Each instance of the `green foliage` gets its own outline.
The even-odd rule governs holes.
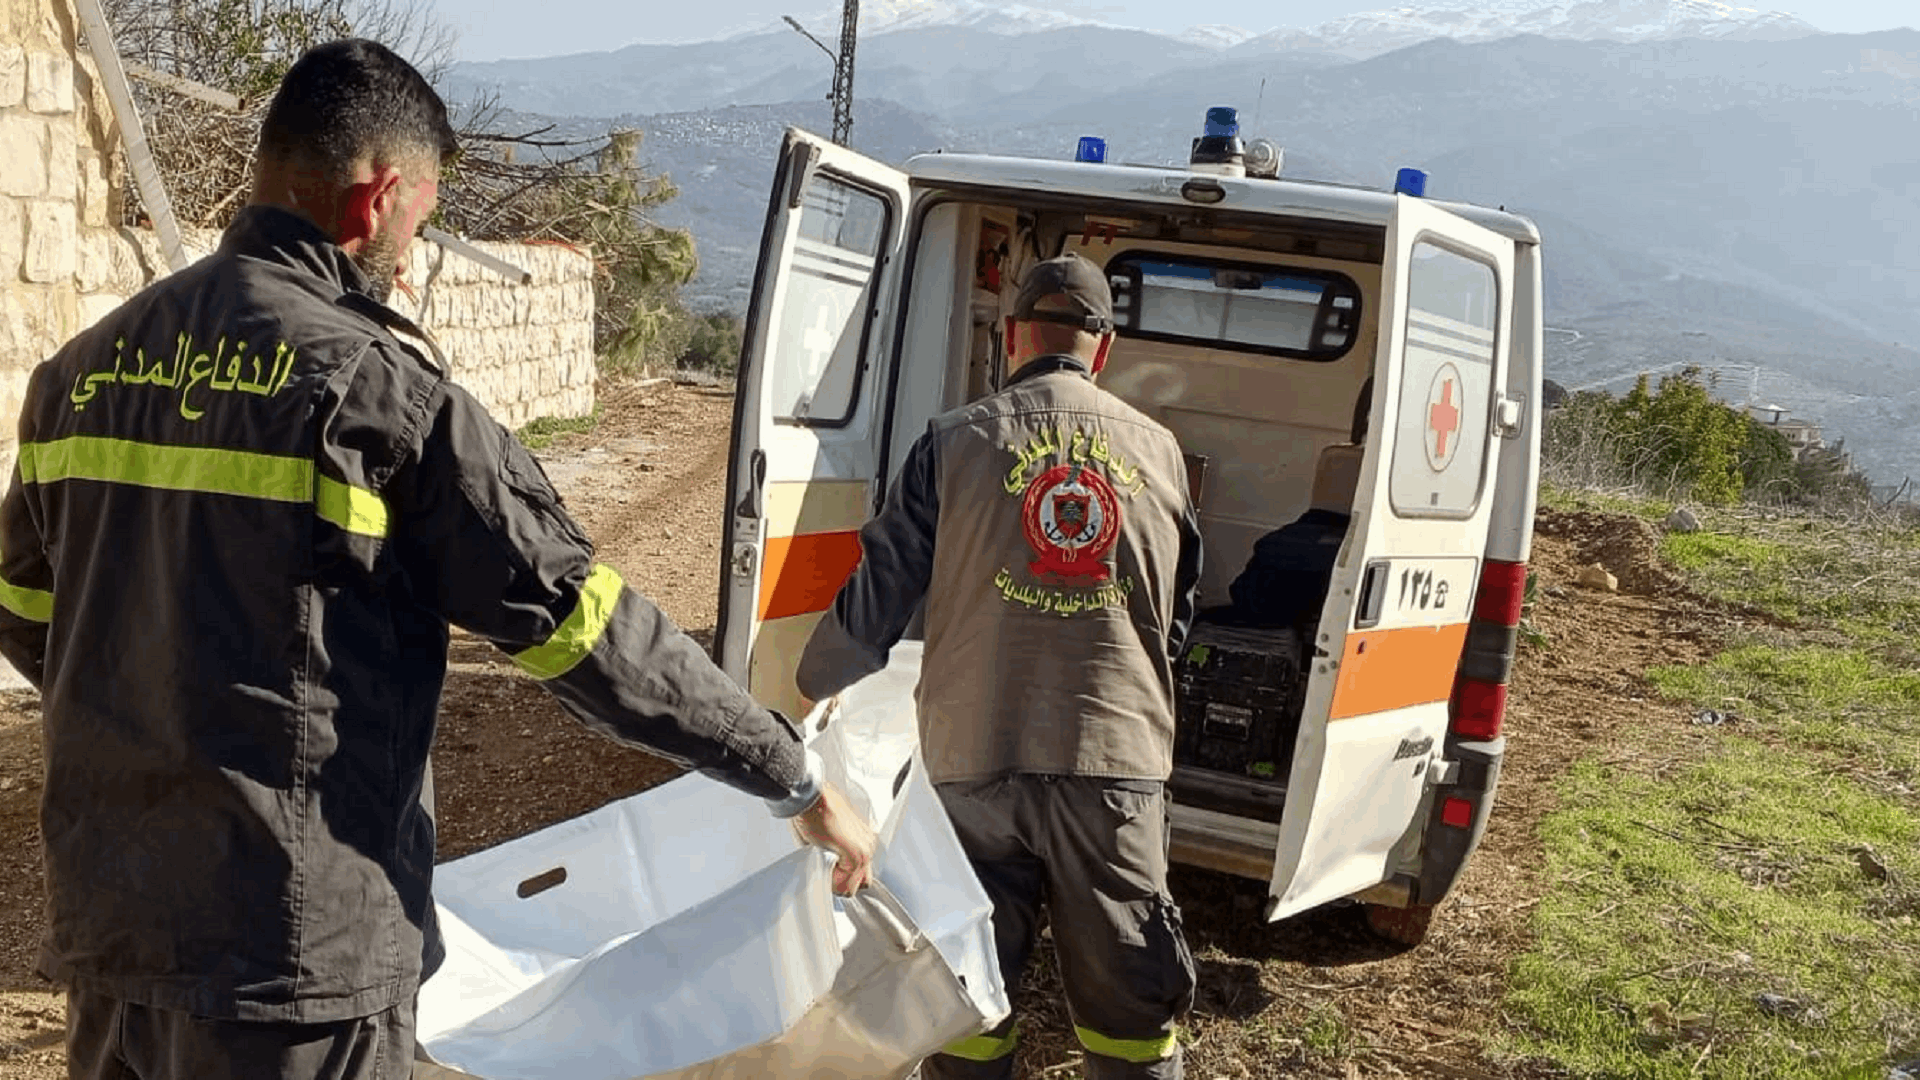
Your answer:
[[[1301,1028],[1301,1037],[1305,1050],[1309,1058],[1337,1061],[1350,1057],[1356,1048],[1357,1040],[1356,1034],[1337,1005],[1322,1002],[1315,1005]]]
[[[1689,493],[1694,499],[1710,505],[1726,505],[1738,500],[1746,480],[1740,469],[1740,456],[1748,441],[1748,418],[1712,400],[1692,368],[1661,380],[1657,393],[1649,394],[1644,375],[1611,415],[1609,428],[1620,444],[1642,455],[1642,466],[1654,477],[1663,479],[1668,490]]]
[[[542,450],[550,447],[557,438],[566,435],[588,433],[596,427],[601,415],[601,403],[596,400],[592,413],[583,417],[540,417],[530,422],[517,432],[515,437],[530,450]]]
[[[1687,499],[1709,506],[1729,506],[1745,500],[1827,506],[1864,504],[1870,500],[1870,483],[1853,470],[1841,451],[1811,451],[1797,458],[1791,445],[1780,432],[1712,398],[1695,368],[1687,368],[1650,386],[1645,375],[1620,399],[1597,391],[1575,394],[1549,416],[1542,442],[1543,472],[1549,481],[1565,487],[1625,490],[1660,499]]]
[[[710,314],[692,318],[688,342],[677,365],[682,369],[732,375],[737,371],[743,344],[743,324],[739,318],[728,314]]]
[[[1795,455],[1792,446],[1781,433],[1746,416],[1746,438],[1738,454],[1739,466],[1746,491],[1753,496],[1779,495],[1790,496],[1798,489]]]

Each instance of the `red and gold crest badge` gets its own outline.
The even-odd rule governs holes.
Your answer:
[[[1038,557],[1028,568],[1036,575],[1106,581],[1111,575],[1103,560],[1115,544],[1122,521],[1117,496],[1108,481],[1097,472],[1077,464],[1061,464],[1043,472],[1028,485],[1023,501],[1023,525],[1026,539]]]

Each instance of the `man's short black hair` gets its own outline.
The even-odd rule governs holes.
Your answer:
[[[312,47],[297,60],[284,77],[267,111],[259,139],[258,160],[315,169],[328,179],[345,184],[355,163],[364,157],[385,165],[413,155],[433,153],[444,163],[457,151],[457,140],[443,100],[413,66],[386,47],[366,39],[344,39]]]

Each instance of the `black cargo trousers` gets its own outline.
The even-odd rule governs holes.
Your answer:
[[[1170,832],[1164,782],[1018,773],[985,781],[942,784],[937,788],[962,845],[993,906],[992,920],[1000,968],[1010,993],[1017,989],[1035,943],[1041,905],[1046,903],[1056,956],[1076,1034],[1086,1051],[1086,1080],[1180,1080],[1182,1057],[1174,1022],[1191,1007],[1195,986],[1194,964],[1166,883]],[[1012,1080],[1018,1035],[1016,1019],[1011,1016],[994,1031],[952,1044],[920,1065],[922,1080]]]
[[[411,997],[376,1015],[331,1022],[286,1023],[221,1020],[132,1003],[82,989],[69,988],[67,1003],[68,1076],[73,1080],[139,1080],[145,1076],[191,1077],[195,1080],[406,1080],[413,1075],[415,1006]]]

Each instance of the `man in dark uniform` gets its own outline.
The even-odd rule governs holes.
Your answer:
[[[1180,447],[1165,428],[1092,384],[1112,342],[1111,294],[1102,272],[1077,255],[1037,263],[1026,275],[1006,331],[1010,373],[1005,389],[934,420],[908,453],[883,509],[861,532],[862,561],[809,641],[797,671],[802,694],[823,699],[881,667],[924,599],[925,657],[916,694],[924,757],[962,843],[991,900],[1000,965],[1009,987],[1017,986],[1034,944],[1043,898],[1089,1079],[1180,1077],[1183,1064],[1174,1022],[1191,1004],[1195,974],[1166,880],[1168,833],[1165,782],[1172,768],[1175,661],[1192,618],[1202,550]],[[1012,1077],[1017,1030],[1011,1018],[996,1031],[958,1043],[921,1065],[926,1080]]]
[[[21,418],[19,464],[0,512],[0,651],[43,692],[46,771],[42,824],[49,904],[39,970],[68,988],[68,1069],[74,1078],[391,1078],[412,1073],[415,991],[438,949],[430,889],[435,843],[425,776],[452,623],[495,643],[585,723],[620,741],[648,747],[759,797],[839,858],[835,886],[850,892],[864,882],[873,844],[871,828],[824,782],[790,722],[754,703],[655,607],[600,564],[533,458],[432,360],[400,337],[425,337],[382,303],[420,223],[434,208],[439,167],[456,146],[443,103],[414,68],[380,45],[352,39],[313,48],[287,73],[262,125],[253,195],[211,257],[146,289],[34,371]]]

